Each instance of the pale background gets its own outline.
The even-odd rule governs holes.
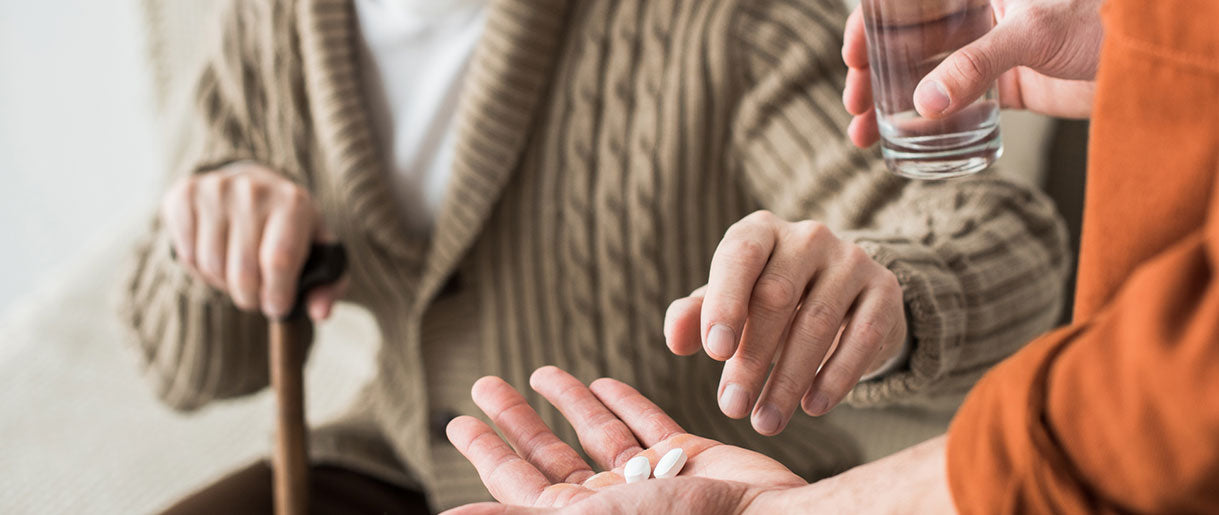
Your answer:
[[[156,137],[150,82],[147,78],[142,20],[138,0],[64,0],[48,1],[0,0],[0,249],[0,313],[45,280],[54,277],[83,250],[102,244],[136,215],[147,212],[159,186],[161,153]]]
[[[238,401],[218,404],[189,417],[160,406],[140,377],[138,361],[115,314],[114,290],[133,238],[147,221],[164,186],[162,168],[166,148],[154,109],[141,0],[0,0],[0,513],[141,513],[150,511],[238,465],[265,455],[269,446],[271,403],[266,393]],[[307,373],[310,418],[315,424],[341,408],[370,373],[377,335],[367,314],[343,305],[332,322],[322,327]],[[1043,153],[1039,149],[1050,134],[1043,119],[1005,114],[1006,169],[1023,172],[1022,180],[1039,181]],[[167,21],[175,36],[204,28],[196,12]],[[206,8],[210,0],[143,0],[189,12]],[[873,456],[894,450],[900,443],[891,442],[866,451]],[[943,428],[927,427],[925,437]]]
[[[145,226],[165,185],[163,132],[156,116],[141,0],[0,0],[0,513],[148,513],[240,465],[265,456],[270,446],[272,402],[267,392],[237,401],[217,404],[190,416],[173,412],[158,403],[141,377],[137,358],[116,315],[116,286],[134,238]],[[368,314],[341,305],[333,322],[321,328],[307,374],[309,419],[315,424],[336,413],[370,374],[377,336]],[[204,10],[212,0],[164,0],[176,6]],[[203,23],[191,16],[183,24],[201,32]]]

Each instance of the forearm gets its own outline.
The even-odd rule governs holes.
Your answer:
[[[877,461],[857,467],[837,476],[804,487],[767,491],[759,494],[744,511],[748,514],[769,515],[776,513],[824,512],[829,513],[906,513],[947,514],[955,513],[946,480],[945,438],[941,436]]]

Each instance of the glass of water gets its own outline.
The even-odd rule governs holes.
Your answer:
[[[874,100],[884,159],[891,170],[898,175],[920,179],[943,179],[968,175],[985,169],[1002,155],[1002,145],[999,130],[999,107],[997,89],[994,85],[979,99],[950,116],[932,119],[920,116],[914,108],[914,92],[922,79],[952,53],[987,33],[996,24],[989,0],[861,0],[867,37]]]

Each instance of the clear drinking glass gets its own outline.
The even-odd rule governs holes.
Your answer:
[[[923,78],[953,52],[987,33],[996,24],[989,0],[862,0],[867,39],[874,99],[883,155],[888,166],[895,174],[918,179],[942,179],[968,175],[985,169],[1002,154],[1002,145],[999,132],[999,108],[997,88],[993,85],[983,97],[951,116],[935,119],[921,117],[914,108],[914,91]]]

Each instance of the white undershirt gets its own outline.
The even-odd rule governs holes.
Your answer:
[[[390,167],[394,196],[408,228],[420,232],[429,232],[446,191],[455,152],[457,110],[470,60],[484,27],[486,0],[354,0],[361,38],[360,59],[364,85],[375,131]]]

